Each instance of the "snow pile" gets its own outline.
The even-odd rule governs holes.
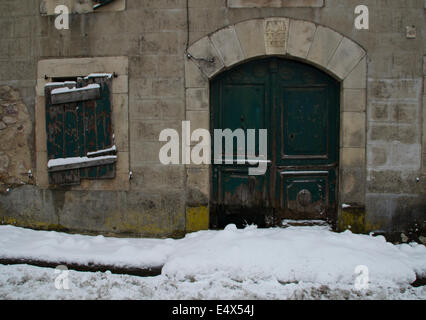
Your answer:
[[[98,264],[113,265],[118,267],[129,266],[131,267],[160,266],[166,262],[166,258],[172,249],[167,240],[151,239],[134,239],[108,238],[101,236],[95,236],[73,235],[49,231],[37,231],[9,226],[0,226],[0,258],[5,259],[19,259],[23,258],[51,262],[76,263],[86,265],[91,263]]]
[[[53,268],[42,268],[25,265],[18,265],[4,266],[0,265],[0,300],[11,299],[35,299],[39,300],[54,299],[74,299],[85,300],[100,299],[104,300],[111,299],[117,300],[126,299],[154,299],[158,300],[205,299],[243,300],[264,299],[282,300],[291,299],[358,299],[382,299],[394,300],[411,299],[426,300],[426,286],[416,288],[409,286],[397,288],[371,288],[366,291],[353,290],[353,286],[343,285],[326,286],[309,283],[281,283],[273,279],[258,280],[246,279],[242,281],[224,277],[219,277],[215,274],[201,280],[189,279],[185,281],[181,281],[161,275],[156,277],[139,277],[124,275],[116,275],[109,272],[85,272],[69,271],[69,290],[59,290],[55,288],[55,281],[58,275]]]
[[[93,73],[91,74],[90,74],[83,79],[87,80],[91,78],[106,77],[109,79],[112,78],[113,74],[109,73]]]
[[[94,156],[117,151],[116,145],[113,145],[112,147],[100,150],[99,150],[92,152],[88,152],[87,155],[88,157],[92,157]]]
[[[66,93],[82,91],[93,89],[99,89],[101,85],[97,84],[90,84],[86,86],[79,88],[74,87],[72,88],[65,87],[54,89],[51,92],[52,95],[54,95]]]
[[[354,270],[359,266],[366,266],[368,270],[369,282],[372,287],[394,288],[405,287],[416,280],[416,275],[426,275],[426,247],[415,243],[399,245],[388,244],[382,236],[355,235],[349,231],[341,233],[330,232],[326,227],[299,227],[258,229],[253,225],[240,230],[233,225],[229,225],[224,231],[202,231],[190,234],[181,240],[165,239],[125,239],[71,235],[54,232],[36,231],[8,226],[0,226],[0,258],[24,258],[85,264],[89,263],[136,267],[143,267],[164,265],[161,278],[180,283],[194,282],[198,285],[211,286],[212,281],[219,281],[219,287],[229,282],[234,284],[250,283],[254,286],[259,282],[271,286],[311,284],[332,287],[338,284],[352,289],[358,275]]]
[[[426,270],[426,247],[414,243],[409,245],[394,245],[385,241],[383,236],[376,237],[354,234],[349,231],[341,233],[335,233],[319,227],[292,227],[285,229],[258,229],[254,227],[239,229],[230,224],[224,231],[218,232],[207,231],[189,235],[179,243],[163,268],[163,274],[179,279],[198,278],[215,274],[241,280],[246,278],[255,279],[273,278],[283,283],[309,282],[326,285],[338,283],[353,284],[358,274],[354,272],[357,266],[367,266],[369,273],[369,280],[372,285],[391,286],[413,283],[416,279],[416,272],[423,275]]]
[[[113,155],[109,156],[101,156],[89,158],[90,157],[76,157],[60,158],[52,159],[48,161],[48,168],[51,169],[60,166],[70,165],[74,164],[91,163],[103,160],[117,160],[117,156]]]
[[[55,86],[59,86],[63,85],[61,86],[71,85],[76,86],[77,82],[75,81],[67,81],[63,82],[50,82],[45,84],[45,87]]]

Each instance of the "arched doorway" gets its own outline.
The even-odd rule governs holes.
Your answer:
[[[252,223],[262,226],[278,224],[284,219],[326,220],[334,224],[337,216],[337,186],[339,174],[339,157],[340,83],[330,76],[314,67],[297,61],[275,57],[268,57],[247,62],[222,73],[210,81],[210,129],[242,129],[246,132],[250,129],[268,129],[267,154],[268,158],[267,169],[264,175],[248,175],[249,164],[212,164],[211,169],[210,222],[211,228],[220,228],[232,222],[240,226]]]

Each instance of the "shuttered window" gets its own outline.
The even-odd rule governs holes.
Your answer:
[[[111,93],[112,81],[111,75],[97,74],[82,78],[75,82],[55,82],[47,84],[45,88],[47,143],[49,183],[55,185],[72,185],[79,184],[82,179],[110,179],[115,177],[116,150],[113,142]]]

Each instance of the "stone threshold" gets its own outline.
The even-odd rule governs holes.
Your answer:
[[[70,270],[88,272],[104,272],[109,271],[113,274],[117,274],[137,276],[142,277],[151,277],[161,275],[162,270],[163,266],[154,266],[138,268],[139,267],[120,267],[112,265],[90,263],[87,265],[75,263],[60,262],[55,262],[39,260],[20,258],[13,259],[5,258],[0,258],[0,265],[12,265],[25,264],[40,267],[51,268],[55,268],[61,265],[66,266]]]

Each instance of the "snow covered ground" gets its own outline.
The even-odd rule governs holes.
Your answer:
[[[0,299],[422,299],[426,299],[426,287],[413,288],[410,284],[416,279],[416,275],[426,276],[426,247],[415,243],[396,245],[386,242],[384,238],[353,234],[348,231],[341,233],[330,232],[326,227],[300,227],[257,229],[253,225],[241,230],[230,224],[224,231],[205,231],[189,234],[184,239],[124,239],[75,235],[52,232],[36,231],[8,226],[0,226],[0,258],[30,258],[54,262],[59,261],[77,262],[83,264],[92,263],[142,267],[164,265],[161,276],[143,278],[134,276],[87,272],[55,273],[54,269],[34,267],[26,265],[0,266]],[[55,284],[59,277],[66,277],[69,289],[56,289]]]

